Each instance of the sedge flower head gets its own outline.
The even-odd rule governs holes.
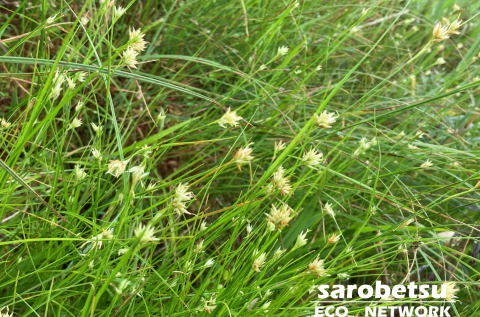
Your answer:
[[[266,257],[266,253],[264,252],[257,257],[256,256],[258,252],[257,250],[255,253],[254,251],[254,257],[256,257],[252,266],[252,267],[256,272],[260,272],[260,268],[264,266],[265,264]]]
[[[457,31],[461,26],[462,21],[458,18],[452,22],[449,26],[448,31],[452,34],[457,34],[461,33]]]
[[[88,175],[83,171],[85,170],[81,169],[79,165],[75,165],[74,172],[75,176],[77,180],[78,181],[79,181],[85,178]]]
[[[66,76],[67,85],[70,90],[71,90],[75,89],[76,85],[74,79],[70,77]]]
[[[218,121],[218,124],[222,127],[227,129],[226,124],[228,124],[233,127],[235,127],[237,126],[239,121],[243,119],[242,117],[237,115],[236,112],[237,111],[231,111],[231,109],[229,107],[226,112]]]
[[[125,13],[127,9],[120,6],[114,6],[113,9],[113,13],[114,19],[118,19]]]
[[[333,218],[335,217],[335,213],[334,212],[331,204],[327,202],[324,206],[322,211],[324,211],[322,212],[331,216]]]
[[[433,36],[436,42],[439,42],[445,40],[449,38],[449,31],[448,26],[442,26],[442,23],[440,22],[436,24],[433,30]]]
[[[205,251],[203,251],[204,248],[203,243],[204,245],[204,240],[202,239],[195,247],[194,252],[199,254]]]
[[[348,280],[350,277],[350,275],[346,273],[338,273],[337,276],[340,280]]]
[[[111,229],[105,230],[107,229],[102,228],[102,232],[99,234],[95,236],[92,236],[91,241],[88,241],[83,244],[82,247],[87,244],[90,243],[92,243],[92,248],[98,247],[98,249],[101,249],[102,247],[103,241],[100,240],[110,240],[114,237]]]
[[[284,196],[288,195],[291,193],[292,187],[289,183],[289,178],[284,176],[285,170],[281,165],[273,175],[273,178],[272,183],[267,186],[266,191],[268,193],[274,190],[279,190],[281,195]]]
[[[73,119],[69,126],[67,130],[74,129],[80,127],[82,124],[83,123],[82,120],[76,117],[76,118]]]
[[[287,54],[289,50],[289,47],[286,46],[282,46],[278,48],[277,53],[278,56],[283,56]]]
[[[0,317],[13,317],[13,312],[11,313],[9,313],[9,309],[8,306],[6,307],[1,307],[0,310]],[[3,311],[5,312],[2,312]]]
[[[285,149],[286,148],[286,144],[282,142],[282,140],[279,141],[274,143],[274,152],[276,153],[281,151]]]
[[[137,183],[149,174],[148,171],[146,174],[145,171],[145,167],[143,164],[139,166],[135,166],[131,168],[130,168],[129,172],[132,173],[132,189],[134,188]]]
[[[189,191],[188,192],[189,185],[186,183],[181,183],[175,188],[175,193],[173,197],[172,204],[173,207],[175,212],[180,215],[183,214],[191,214],[187,211],[186,207],[185,202],[189,201],[194,198],[194,196],[193,192]]]
[[[279,230],[288,225],[292,217],[289,216],[293,213],[293,209],[288,206],[287,204],[283,204],[278,210],[273,204],[272,206],[270,214],[267,214],[267,221],[273,224],[275,229]]]
[[[9,128],[11,124],[11,123],[6,120],[4,119],[6,118],[2,118],[0,123],[2,131],[3,130],[5,130]]]
[[[445,288],[446,290],[446,295],[445,297],[446,301],[451,302],[455,302],[457,297],[456,294],[457,291],[459,291],[459,289],[456,289],[456,283],[454,282],[444,282],[442,286],[442,288]]]
[[[307,234],[310,230],[307,229],[304,234],[303,230],[298,236],[295,244],[293,248],[292,247],[292,251],[303,246],[307,244],[306,234],[307,236]]]
[[[139,225],[134,231],[136,237],[140,239],[140,243],[138,244],[142,245],[153,241],[158,240],[154,235],[155,228],[150,226],[148,223],[145,227],[143,224],[139,224]]]
[[[110,160],[108,165],[108,169],[107,173],[112,175],[117,178],[124,173],[128,160],[124,161],[116,160]]]
[[[92,121],[91,126],[92,128],[97,135],[100,135],[101,134],[103,129],[102,125],[99,124],[98,126],[94,123]]]
[[[271,222],[267,222],[267,230],[270,232],[272,232],[276,230],[276,228],[275,224]]]
[[[359,146],[353,154],[353,156],[357,156],[365,154],[371,147],[376,145],[377,144],[377,140],[378,139],[374,138],[370,141],[366,141],[368,140],[364,137],[362,137],[362,138],[360,141]]]
[[[237,165],[239,170],[241,171],[241,165],[247,163],[248,163],[254,158],[251,154],[253,150],[248,145],[245,147],[241,147],[236,153],[234,157],[234,161]]]
[[[130,283],[128,280],[124,279],[122,279],[119,283],[119,284],[116,289],[117,294],[122,294],[128,287]]]
[[[215,261],[214,259],[208,259],[203,266],[205,268],[206,268],[210,267],[214,265]]]
[[[166,116],[164,113],[159,113],[156,120],[158,122],[163,122],[165,120]]]
[[[327,273],[327,272],[324,267],[324,262],[323,260],[319,260],[319,258],[317,258],[309,264],[306,271],[307,274],[312,274],[318,277],[330,276]]]
[[[123,52],[122,59],[122,65],[129,66],[127,67],[137,68],[137,66],[138,62],[136,58],[138,54],[133,48],[129,47]]]
[[[415,221],[413,218],[411,219],[409,219],[403,222],[400,226],[400,228],[405,228]]]
[[[272,260],[275,261],[279,259],[283,254],[286,251],[284,250],[283,250],[279,247],[274,253]]]
[[[306,165],[308,167],[312,168],[317,165],[318,165],[322,162],[323,156],[323,154],[319,151],[313,148],[311,148],[306,154],[305,152],[302,159],[302,163]]]
[[[152,152],[152,151],[149,146],[145,145],[141,148],[142,154],[145,158],[149,158],[149,156]]]
[[[58,13],[54,15],[49,17],[45,22],[47,26],[48,25],[52,24],[55,20],[58,14]]]
[[[86,74],[87,75],[85,72],[80,72],[79,71],[77,80],[80,82],[84,82],[86,78]]]
[[[76,106],[75,108],[75,112],[76,112],[80,111],[83,107],[84,103],[81,101],[79,101]]]
[[[150,184],[148,185],[146,190],[148,191],[152,191],[153,190],[157,187],[158,183],[156,182],[150,182]]]
[[[147,42],[144,39],[144,35],[146,35],[141,32],[141,29],[134,30],[136,29],[132,28],[133,29],[129,31],[130,46],[134,51],[138,53],[144,50],[145,50]]]
[[[49,95],[49,98],[54,100],[59,97],[60,94],[62,90],[62,86],[66,79],[66,77],[64,73],[57,71],[52,81],[53,87]]]
[[[246,227],[247,235],[247,237],[250,236],[251,232],[252,233],[253,228],[249,223]]]
[[[80,22],[83,26],[87,26],[87,25],[89,21],[88,17],[86,16],[84,16],[80,18]]]
[[[217,307],[216,302],[216,298],[215,300],[214,295],[211,295],[210,299],[209,300],[203,299],[204,303],[204,306],[203,311],[207,312],[209,314]]]
[[[330,244],[334,244],[338,242],[339,241],[342,234],[338,234],[338,236],[335,232],[332,236],[327,239],[327,243]]]
[[[326,129],[331,128],[331,124],[335,122],[338,117],[339,116],[334,114],[336,113],[328,113],[325,109],[320,115],[314,114],[314,117],[315,123],[318,127]]]
[[[205,230],[207,229],[207,225],[206,221],[202,221],[201,225],[200,226],[199,232],[200,230],[200,232]]]
[[[433,162],[427,159],[427,161],[426,161],[422,164],[419,166],[422,168],[428,168],[433,166],[434,164]]]
[[[264,303],[260,308],[260,310],[265,310],[269,307],[272,302],[273,301],[268,301]]]

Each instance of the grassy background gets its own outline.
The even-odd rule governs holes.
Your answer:
[[[478,100],[480,42],[478,16],[480,4],[475,1],[298,1],[298,6],[289,1],[138,1],[115,3],[128,9],[118,20],[112,19],[111,10],[99,2],[32,1],[0,1],[0,113],[12,126],[1,128],[0,211],[0,307],[7,305],[14,316],[207,316],[203,299],[217,298],[211,316],[311,316],[317,294],[311,287],[323,284],[370,284],[378,280],[391,285],[412,281],[439,285],[448,280],[457,282],[458,300],[451,308],[454,316],[479,316],[479,196],[474,188],[478,180]],[[141,28],[149,45],[138,57],[138,70],[120,66],[131,28]],[[145,163],[148,176],[130,194],[131,174],[126,172],[118,179],[106,173],[108,160],[130,159],[127,169]],[[265,213],[284,202],[293,208],[295,216],[282,231],[268,232]],[[433,26],[445,16],[451,23],[459,14],[464,21],[459,35],[430,46]],[[87,80],[70,91],[65,85],[58,99],[49,98],[56,70],[74,76],[80,71],[87,71]],[[187,206],[192,215],[176,215],[170,204],[177,184],[189,182],[196,197]],[[292,196],[264,192],[278,167],[283,166],[293,187]],[[313,126],[313,114],[325,110],[340,114],[332,129],[318,129]],[[158,240],[140,247],[134,231],[139,224],[153,225]],[[313,169],[302,165],[301,156],[312,147],[322,151],[325,162]],[[217,122],[229,107],[245,119],[235,128],[222,129]],[[232,160],[236,150],[251,143],[253,161],[239,169]],[[324,260],[329,276],[317,277],[305,273],[308,264],[318,257]],[[102,249],[85,242],[101,233],[103,228],[113,230],[114,239],[104,239]],[[363,137],[379,141],[363,155],[354,155]],[[255,250],[269,254],[259,273],[252,268]],[[298,235],[308,229],[308,245],[292,250]],[[361,315],[363,305],[350,304],[350,316]],[[88,175],[77,181],[73,168],[78,164]],[[285,141],[287,148],[274,156],[274,142]],[[334,233],[343,235],[334,246],[325,242]],[[333,204],[334,219],[322,211],[326,203]],[[84,122],[77,129],[67,129],[76,116]],[[97,136],[89,123],[102,124],[103,132]],[[91,149],[100,149],[103,161],[93,159]],[[286,56],[277,56],[279,46],[290,47]],[[288,249],[279,259],[272,258],[276,249]],[[129,284],[120,294],[116,291],[124,279]],[[147,159],[141,153],[146,144],[152,152]],[[351,275],[347,282],[338,278],[339,272]],[[429,168],[419,167],[428,159],[435,164]],[[90,19],[84,27],[78,22],[81,16]],[[202,239],[204,253],[194,251]],[[57,14],[53,24],[45,24],[48,18]],[[410,219],[415,220],[403,229],[401,224]],[[158,114],[166,114],[165,120],[157,120]],[[203,266],[211,258],[214,266]],[[203,220],[208,229],[199,230]],[[415,241],[424,242],[417,250]],[[119,249],[130,250],[119,256]]]

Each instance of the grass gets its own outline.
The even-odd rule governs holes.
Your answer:
[[[0,3],[1,124],[0,187],[0,307],[7,307],[14,316],[312,316],[319,284],[373,284],[378,280],[390,285],[415,283],[441,285],[448,280],[456,283],[458,301],[448,304],[452,316],[479,316],[479,234],[478,155],[479,113],[478,103],[480,35],[479,21],[480,3],[473,1],[298,1],[138,1],[115,3],[127,9],[119,18],[105,2],[52,2],[32,0]],[[433,27],[445,17],[451,24],[459,15],[463,21],[458,33],[442,41],[433,41]],[[139,63],[129,65],[124,53],[139,40],[129,38],[130,28],[141,29],[147,44],[136,57]],[[339,117],[327,127],[319,127],[314,117],[326,112]],[[218,122],[229,110],[242,117],[235,125]],[[283,208],[283,222],[272,228],[272,210]],[[364,303],[350,303],[350,316],[363,316]],[[314,275],[309,264],[317,258],[323,260],[323,271]],[[59,79],[66,75],[75,85]],[[281,140],[286,148],[274,148]],[[277,53],[285,45],[289,52]]]

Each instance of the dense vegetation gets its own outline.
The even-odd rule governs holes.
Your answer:
[[[1,117],[0,196],[0,313],[9,316],[313,316],[318,284],[373,284],[378,280],[390,285],[410,283],[448,285],[454,301],[447,304],[455,316],[477,316],[479,308],[479,194],[479,66],[480,51],[479,2],[442,0],[329,1],[181,0],[117,2],[113,1],[0,1],[0,113]],[[349,303],[350,316],[361,316],[366,303]]]

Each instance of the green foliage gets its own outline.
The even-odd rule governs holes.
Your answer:
[[[113,4],[127,9],[123,16],[113,15],[112,1],[55,2],[22,0],[0,4],[1,115],[0,198],[0,307],[8,307],[13,316],[313,316],[318,284],[372,284],[379,280],[388,284],[456,282],[458,301],[450,304],[455,316],[477,316],[479,307],[479,197],[477,193],[479,144],[478,106],[480,31],[477,23],[480,3],[436,0],[388,1],[213,1],[133,1]],[[443,42],[432,37],[434,27],[445,16],[447,25],[459,17],[465,22]],[[365,303],[349,303],[350,315],[361,316]],[[146,44],[128,36],[140,27]],[[335,120],[318,119],[329,113]],[[237,117],[218,121],[235,112]],[[286,147],[274,149],[280,140]]]

